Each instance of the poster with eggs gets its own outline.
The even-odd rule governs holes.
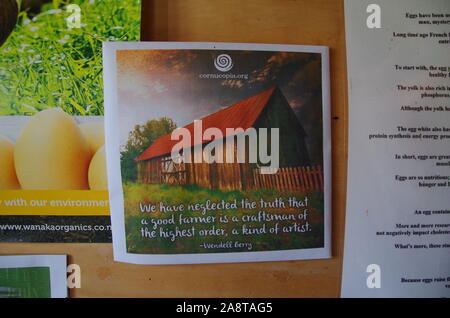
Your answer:
[[[61,1],[39,0],[2,0],[0,4],[0,241],[17,242],[110,242],[111,238],[104,144],[102,41],[139,41],[141,0],[73,0]]]

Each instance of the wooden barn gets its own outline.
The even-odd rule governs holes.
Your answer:
[[[310,161],[305,141],[306,133],[294,112],[278,87],[273,87],[258,94],[222,109],[201,119],[203,131],[211,127],[220,129],[224,137],[224,143],[237,136],[226,136],[226,128],[241,128],[246,129],[252,127],[257,128],[279,128],[279,172],[274,175],[261,175],[260,165],[256,163],[238,163],[236,159],[231,163],[227,162],[221,163],[193,163],[175,163],[171,157],[171,151],[179,140],[171,140],[171,134],[163,135],[152,144],[136,159],[137,163],[138,182],[143,183],[168,184],[194,184],[211,189],[232,190],[242,190],[256,188],[271,188],[299,190],[318,190],[323,189],[322,172],[320,167],[309,167]],[[202,142],[200,147],[192,143],[191,152],[192,160],[197,151],[201,151],[211,140],[206,142]],[[194,136],[194,123],[185,126]]]

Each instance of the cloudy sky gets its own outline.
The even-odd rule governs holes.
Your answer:
[[[321,103],[321,60],[319,54],[310,53],[200,50],[119,50],[117,54],[118,93],[121,118],[121,144],[125,143],[129,133],[136,124],[144,124],[147,120],[168,117],[174,120],[179,127],[183,126],[241,100],[256,94],[277,84],[294,110],[311,138],[322,138],[318,134],[317,126],[321,126]],[[234,63],[232,69],[224,73],[217,70],[213,64],[217,56],[224,53],[229,55]],[[227,74],[244,75],[242,79],[221,79],[201,78],[200,74]]]

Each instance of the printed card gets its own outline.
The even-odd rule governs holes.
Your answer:
[[[140,264],[233,262],[325,258],[330,257],[330,147],[328,50],[324,47],[305,46],[210,43],[104,43],[106,146],[115,260]]]

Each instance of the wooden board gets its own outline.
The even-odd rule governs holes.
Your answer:
[[[143,40],[162,41],[206,41],[320,45],[330,46],[333,162],[333,227],[333,259],[324,260],[204,265],[150,266],[124,264],[113,261],[111,244],[48,244],[0,243],[0,254],[44,254],[62,253],[69,254],[69,263],[75,263],[81,266],[81,288],[69,290],[71,297],[338,297],[340,293],[343,243],[347,157],[347,90],[343,4],[343,0],[223,0],[219,1],[205,0],[143,0]]]

